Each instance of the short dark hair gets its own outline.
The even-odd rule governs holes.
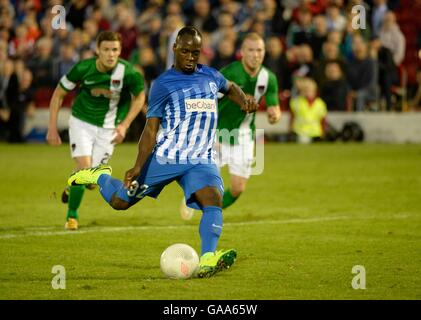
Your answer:
[[[176,40],[177,40],[181,37],[185,35],[189,35],[194,37],[198,36],[201,40],[202,39],[202,35],[198,29],[193,26],[187,26],[185,27],[184,27],[178,32]]]
[[[122,42],[122,38],[120,33],[111,31],[102,31],[98,36],[96,41],[97,43],[97,47],[99,47],[102,41],[119,41],[121,46]]]

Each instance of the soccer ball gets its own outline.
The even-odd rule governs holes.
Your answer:
[[[160,266],[162,271],[168,278],[175,279],[187,279],[193,276],[194,273],[198,267],[199,263],[199,259],[198,255],[194,249],[186,244],[178,243],[172,245],[165,249],[161,255],[160,262]]]

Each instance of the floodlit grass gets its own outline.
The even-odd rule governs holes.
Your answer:
[[[293,145],[265,144],[265,169],[263,174],[250,179],[246,192],[235,204],[224,212],[224,227],[219,248],[237,248],[238,259],[231,269],[209,279],[167,280],[159,270],[160,253],[172,243],[183,242],[199,249],[201,241],[198,234],[199,212],[190,222],[182,221],[177,210],[183,193],[176,183],[167,187],[157,200],[145,199],[125,212],[115,211],[103,201],[98,191],[87,191],[79,212],[81,229],[76,232],[64,232],[66,206],[60,203],[60,195],[73,165],[67,145],[56,148],[40,145],[14,146],[0,143],[0,200],[0,299],[276,299],[421,299],[421,147],[417,145],[334,144],[330,145]],[[132,166],[137,152],[135,143],[118,146],[111,162],[116,177],[123,177],[125,170]],[[66,290],[54,290],[51,285],[53,265],[63,265],[66,271]],[[363,265],[366,271],[366,290],[354,290],[351,285],[354,275],[351,271],[354,265]]]

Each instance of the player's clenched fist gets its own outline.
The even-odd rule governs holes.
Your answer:
[[[139,176],[140,172],[140,168],[135,166],[127,171],[126,171],[124,180],[124,184],[126,188],[129,188],[132,182]]]
[[[280,106],[273,106],[275,107],[271,107],[267,108],[267,112],[268,120],[270,124],[274,124],[278,122],[281,118],[281,111],[279,107]]]
[[[248,113],[254,112],[257,111],[257,110],[259,106],[258,104],[253,97],[249,96],[247,96],[245,104],[243,106],[242,110]]]
[[[46,136],[46,140],[50,146],[51,145],[56,146],[61,145],[62,142],[59,134],[57,130],[49,129]]]

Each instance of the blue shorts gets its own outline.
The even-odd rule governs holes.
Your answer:
[[[156,154],[153,152],[146,162],[141,172],[140,176],[136,179],[137,183],[135,188],[131,190],[125,188],[121,189],[117,192],[117,197],[133,205],[146,196],[157,198],[164,187],[175,180],[183,189],[187,205],[192,208],[200,210],[201,206],[196,200],[194,193],[206,187],[215,187],[223,194],[224,190],[223,181],[215,164],[207,163],[190,164],[192,163],[180,164],[168,163],[164,164],[156,158]]]

